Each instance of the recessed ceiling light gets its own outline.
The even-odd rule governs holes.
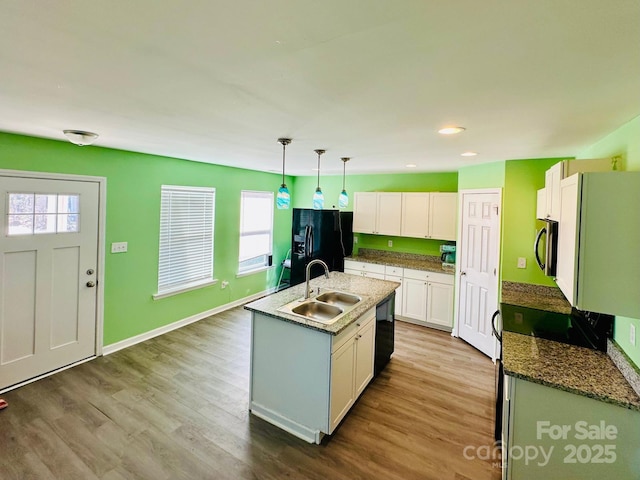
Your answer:
[[[448,126],[438,130],[438,133],[445,135],[449,135],[456,134],[463,132],[465,129],[464,127],[456,126]]]
[[[406,168],[415,168],[418,166],[415,164],[408,164],[407,163]]]
[[[462,152],[461,156],[468,157],[476,156],[477,154],[477,152],[469,151],[467,151],[463,153]]]
[[[310,170],[314,171],[318,171],[320,170],[316,167],[315,167]]]

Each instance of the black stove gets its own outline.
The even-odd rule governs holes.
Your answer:
[[[559,342],[602,351],[606,351],[607,338],[611,337],[613,326],[613,316],[591,312],[584,312],[573,308],[571,313],[564,313],[552,312],[525,307],[501,303],[500,308],[500,315],[502,322],[502,330],[538,337]]]
[[[614,316],[590,312],[584,312],[573,308],[570,313],[559,313],[503,303],[501,303],[499,311],[495,313],[492,322],[495,336],[501,341],[501,333],[497,328],[495,323],[496,317],[501,318],[502,330],[546,339],[596,350],[606,351],[607,339],[612,336]],[[503,388],[504,372],[502,362],[502,345],[500,355],[496,362],[496,398],[495,421],[495,441],[501,441],[502,431],[503,399]]]

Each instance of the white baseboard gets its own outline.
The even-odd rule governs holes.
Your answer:
[[[102,355],[108,355],[123,349],[145,341],[201,320],[205,318],[258,299],[264,296],[275,292],[275,287],[269,289],[214,308],[191,316],[152,330],[126,339],[112,344],[103,346],[102,351]]]

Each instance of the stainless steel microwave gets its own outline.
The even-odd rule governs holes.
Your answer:
[[[544,220],[546,225],[538,232],[534,245],[534,255],[537,263],[546,276],[556,276],[557,251],[558,231],[558,222],[551,220]],[[540,249],[545,249],[541,258]]]

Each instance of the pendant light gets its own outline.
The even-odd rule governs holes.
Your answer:
[[[351,159],[348,157],[341,158],[343,165],[343,188],[339,196],[339,208],[344,208],[348,207],[349,202],[349,198],[347,193],[345,189],[346,165],[346,163]]]
[[[318,155],[318,160],[317,187],[313,196],[313,209],[324,209],[324,196],[320,187],[319,181],[320,175],[320,156],[326,151],[322,149],[316,149],[315,151]]]
[[[277,194],[276,205],[278,209],[289,209],[291,200],[289,191],[285,183],[285,153],[286,145],[291,144],[291,139],[287,138],[279,138],[278,142],[282,144],[283,148],[282,165],[282,183],[279,189]]]

